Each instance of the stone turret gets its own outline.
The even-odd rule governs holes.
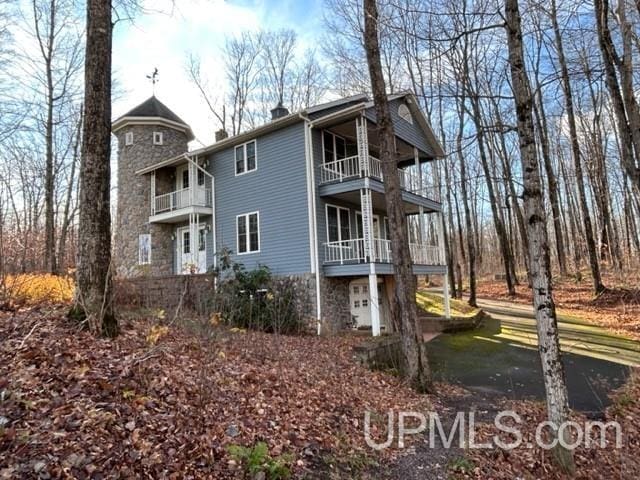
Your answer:
[[[149,224],[151,209],[151,174],[141,175],[135,173],[142,169],[187,152],[189,143],[195,137],[188,125],[154,96],[153,96],[113,122],[112,130],[118,141],[118,179],[117,212],[114,252],[114,264],[116,275],[129,277],[139,275],[165,275],[173,273],[172,225],[167,224]],[[140,258],[140,242],[145,242],[144,234],[151,234],[151,258]]]

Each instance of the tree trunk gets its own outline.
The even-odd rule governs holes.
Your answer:
[[[380,155],[384,179],[386,205],[390,223],[395,283],[395,300],[399,307],[394,309],[400,317],[395,319],[400,328],[402,348],[405,359],[405,372],[413,386],[420,391],[431,391],[433,386],[427,357],[425,344],[422,338],[417,316],[416,293],[416,280],[412,270],[412,260],[410,254],[407,226],[400,187],[395,150],[395,134],[389,109],[381,63],[378,36],[378,13],[376,0],[364,0],[364,42],[367,58],[376,113]]]
[[[585,237],[594,290],[596,294],[601,293],[605,288],[602,282],[599,262],[587,200],[582,169],[582,162],[577,132],[572,89],[565,57],[561,35],[557,19],[556,0],[551,0],[551,17],[557,51],[560,74],[568,120],[571,150],[573,159],[580,207],[582,214]]]
[[[84,318],[93,333],[115,336],[118,330],[112,302],[110,199],[111,70],[112,41],[111,0],[87,0],[87,28],[86,39],[84,117],[80,174],[79,224],[76,306],[72,312]]]
[[[75,139],[73,146],[73,153],[71,169],[67,188],[66,197],[62,223],[60,230],[60,235],[58,244],[57,265],[58,274],[63,274],[66,267],[66,252],[68,231],[76,208],[70,208],[73,201],[73,193],[76,182],[76,168],[80,146],[82,130],[82,107],[81,107],[76,130]]]
[[[532,284],[534,310],[536,315],[539,348],[546,393],[549,420],[554,424],[552,428],[553,434],[557,436],[559,426],[568,420],[568,397],[563,366],[561,358],[556,315],[552,292],[549,248],[541,180],[536,150],[532,108],[533,99],[525,65],[518,0],[506,0],[505,6],[509,61],[516,107],[520,152],[523,176],[525,217],[529,239],[529,271]],[[558,443],[554,451],[555,457],[562,469],[572,473],[575,469],[572,452]],[[571,441],[570,433],[563,428],[564,440]]]
[[[558,263],[560,274],[563,278],[567,276],[567,262],[564,242],[562,233],[559,192],[556,176],[553,167],[549,146],[549,141],[546,114],[540,89],[538,86],[538,107],[534,104],[534,111],[539,133],[544,168],[547,179],[549,200],[553,219],[555,244]]]
[[[461,191],[463,203],[466,229],[467,250],[469,281],[469,296],[468,303],[470,306],[477,307],[476,288],[476,250],[473,235],[471,212],[469,205],[469,195],[467,185],[466,162],[463,154],[462,141],[462,137],[464,133],[464,108],[465,96],[463,94],[460,100],[459,115],[459,128],[456,139],[456,147],[458,159],[460,164],[461,184]]]
[[[616,61],[620,62],[617,56],[608,25],[608,17],[609,11],[608,0],[594,0],[594,6],[599,44],[602,56],[606,83],[611,98],[620,139],[621,157],[622,166],[629,178],[637,195],[640,195],[640,169],[636,159],[640,154],[640,131],[633,132],[627,120],[628,112],[635,118],[633,106],[635,102],[635,97],[629,75],[623,76],[623,86],[621,90],[615,70]],[[632,107],[630,113],[625,110],[625,102],[627,107]],[[629,66],[622,65],[623,72]],[[621,91],[626,93],[624,99]],[[637,103],[635,112],[637,115]],[[635,158],[633,153],[635,147]]]

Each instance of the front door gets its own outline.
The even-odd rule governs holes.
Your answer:
[[[368,279],[364,279],[360,280],[355,280],[350,283],[350,312],[355,321],[355,326],[358,328],[371,326],[370,300],[369,291],[369,286]]]
[[[183,274],[198,273],[205,273],[207,268],[206,263],[206,226],[200,225],[197,231],[198,235],[196,245],[197,251],[192,255],[191,231],[189,227],[183,227],[178,230],[178,234],[177,257],[179,262],[178,271]]]

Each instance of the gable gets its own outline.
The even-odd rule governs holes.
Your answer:
[[[395,134],[402,139],[415,146],[429,157],[434,157],[438,156],[431,141],[421,126],[418,118],[410,111],[412,110],[406,101],[406,97],[402,97],[389,101],[389,108],[394,126]],[[374,122],[376,121],[376,116],[375,107],[366,108],[365,114],[368,119]]]

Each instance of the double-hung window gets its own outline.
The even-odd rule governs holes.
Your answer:
[[[238,254],[256,253],[260,251],[259,212],[246,213],[248,214],[239,215],[236,217],[237,235],[237,250]]]
[[[327,237],[329,242],[343,242],[350,239],[350,233],[349,210],[345,208],[329,205],[326,206],[327,218]]]
[[[235,147],[235,174],[240,175],[257,170],[257,162],[256,139]]]

